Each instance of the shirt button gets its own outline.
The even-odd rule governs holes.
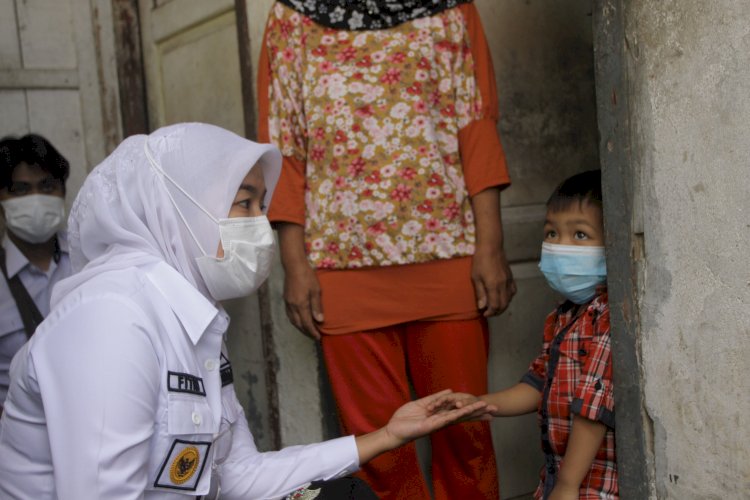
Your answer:
[[[208,371],[212,371],[216,369],[216,361],[213,359],[209,359],[207,360],[206,360],[204,365],[205,367]]]
[[[201,421],[202,421],[200,413],[194,412],[192,414],[192,420],[195,425],[200,425]]]

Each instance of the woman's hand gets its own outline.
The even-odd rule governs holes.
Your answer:
[[[284,295],[287,316],[292,324],[302,332],[316,340],[320,340],[321,333],[318,327],[324,320],[322,305],[321,289],[315,272],[309,264],[304,248],[304,228],[298,224],[288,223],[280,223],[278,229],[282,265],[285,272]]]
[[[460,404],[455,404],[449,399],[443,399],[454,394],[449,390],[445,390],[438,393],[405,404],[394,413],[385,430],[402,444],[423,436],[451,424],[464,421],[492,418],[487,415],[488,409],[487,403],[476,398],[472,401],[465,397],[460,398]],[[464,396],[474,397],[467,394],[460,394]],[[436,404],[439,400],[443,403]]]
[[[284,296],[287,315],[291,323],[302,332],[316,340],[320,340],[321,334],[317,326],[323,321],[320,284],[315,273],[306,260],[294,266],[286,266],[285,273]]]
[[[409,402],[402,406],[395,412],[386,426],[376,431],[356,438],[359,452],[360,463],[363,464],[380,454],[398,447],[418,438],[440,429],[448,425],[466,420],[475,420],[484,418],[487,411],[487,403],[479,401],[464,405],[460,408],[456,408],[452,403],[448,403],[443,406],[433,404],[444,396],[451,394],[451,390],[445,390],[421,399]]]
[[[442,396],[431,403],[429,410],[433,412],[437,412],[455,408],[460,409],[464,408],[477,402],[486,402],[482,415],[477,416],[473,416],[463,419],[463,421],[470,420],[490,421],[495,417],[500,416],[498,412],[498,408],[495,403],[487,399],[489,395],[479,397],[466,393],[452,392]]]

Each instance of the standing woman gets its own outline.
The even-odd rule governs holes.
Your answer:
[[[263,211],[274,190],[280,167],[280,154],[273,146],[256,144],[217,127],[200,124],[179,124],[127,139],[90,174],[75,201],[69,221],[70,256],[74,274],[54,288],[51,313],[13,360],[9,393],[0,425],[0,498],[37,500],[214,497],[246,499],[278,498],[311,481],[349,473],[374,456],[468,414],[447,412],[429,416],[429,398],[402,408],[386,427],[365,436],[350,436],[315,445],[292,447],[278,452],[258,453],[235,393],[223,338],[230,320],[217,301],[248,295],[268,276],[274,249],[273,234]]]
[[[486,318],[504,311],[516,290],[504,252],[500,212],[500,191],[510,183],[497,130],[498,108],[492,63],[478,14],[471,0],[279,0],[272,6],[261,51],[259,82],[260,138],[278,144],[285,159],[270,220],[277,224],[285,273],[285,297],[289,319],[301,331],[322,342],[322,351],[345,432],[368,432],[386,423],[391,412],[410,399],[410,382],[419,397],[444,386],[473,393],[487,389],[488,326]],[[432,435],[432,478],[436,498],[498,498],[498,483],[489,425],[473,422]],[[428,499],[429,495],[412,445],[382,456],[363,469],[364,476],[383,498]]]

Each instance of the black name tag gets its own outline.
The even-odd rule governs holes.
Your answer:
[[[168,391],[193,394],[202,396],[206,396],[206,394],[202,378],[190,374],[168,371]]]
[[[221,358],[220,371],[222,383],[222,387],[233,383],[233,373],[231,365],[227,357],[222,353]]]

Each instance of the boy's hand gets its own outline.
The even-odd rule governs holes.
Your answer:
[[[462,404],[461,406],[436,405],[435,402],[451,394],[449,389],[418,400],[412,401],[402,406],[394,413],[386,427],[386,432],[400,445],[440,429],[453,423],[480,418],[487,413],[487,403],[476,398],[474,402]]]
[[[429,405],[428,410],[431,414],[435,414],[446,411],[465,408],[483,400],[473,395],[465,393],[449,393],[443,395],[436,399]],[[497,409],[494,405],[486,404],[479,412],[475,412],[466,417],[462,418],[462,421],[475,420],[486,421],[491,420],[497,411]]]

